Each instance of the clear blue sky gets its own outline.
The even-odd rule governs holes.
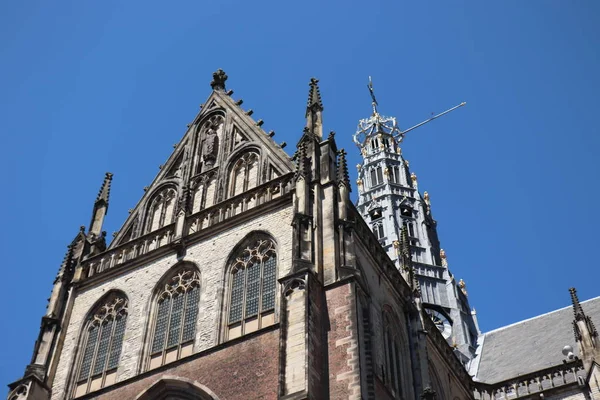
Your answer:
[[[372,75],[381,113],[397,116],[404,129],[464,100],[469,105],[408,135],[403,151],[419,178],[419,187],[431,193],[432,207],[453,274],[467,282],[471,305],[476,308],[483,331],[569,305],[568,287],[577,286],[581,300],[598,296],[598,176],[600,61],[600,1],[433,1],[429,2],[381,1],[212,2],[60,1],[3,2],[0,6],[0,142],[3,177],[1,246],[5,312],[0,333],[0,383],[6,384],[20,377],[29,359],[53,280],[68,245],[82,224],[88,226],[92,205],[105,171],[115,174],[106,231],[116,231],[148,185],[209,94],[212,71],[222,67],[229,75],[228,87],[252,109],[291,151],[302,131],[309,77],[319,77],[325,108],[325,129],[336,131],[339,146],[349,150],[351,166],[358,162],[358,152],[350,140],[358,121],[371,113],[366,77]]]

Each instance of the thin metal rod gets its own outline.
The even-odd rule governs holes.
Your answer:
[[[396,134],[395,137],[402,136],[408,132],[419,127],[436,119],[452,111],[465,105],[466,105],[466,102],[463,102],[458,105],[445,111],[426,120],[416,125]]]

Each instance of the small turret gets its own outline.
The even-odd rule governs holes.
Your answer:
[[[579,355],[583,362],[586,371],[590,370],[594,363],[600,361],[600,344],[598,341],[598,333],[590,317],[586,315],[578,299],[576,289],[574,288],[569,288],[574,314],[573,327],[575,338],[579,348]]]
[[[306,112],[305,116],[306,120],[306,126],[309,132],[318,137],[323,138],[322,113],[324,109],[322,102],[318,85],[318,79],[312,77],[309,84],[310,87],[309,92]]]
[[[108,210],[110,190],[113,174],[107,171],[102,185],[100,189],[93,208],[92,218],[89,229],[89,233],[95,237],[97,237],[101,235],[103,223]]]

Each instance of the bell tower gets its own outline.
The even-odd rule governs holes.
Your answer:
[[[474,313],[470,309],[464,280],[457,281],[449,269],[445,251],[441,248],[437,233],[437,221],[433,218],[430,194],[426,191],[420,193],[417,175],[411,171],[409,161],[403,157],[402,145],[406,133],[464,105],[460,104],[404,131],[400,129],[396,118],[380,115],[371,80],[368,86],[372,101],[372,113],[370,117],[360,120],[353,139],[362,154],[362,163],[358,164],[358,197],[357,208],[408,283],[416,278],[424,307],[446,339],[458,352],[459,358],[466,364],[475,356],[476,341],[479,331]],[[409,262],[403,261],[403,253],[410,253]]]

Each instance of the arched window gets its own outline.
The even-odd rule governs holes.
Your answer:
[[[236,254],[230,270],[229,283],[229,297],[227,319],[227,339],[232,339],[275,323],[275,301],[277,258],[274,242],[269,239],[256,239]]]
[[[150,352],[149,369],[154,368],[192,354],[199,305],[200,287],[200,275],[194,267],[184,267],[170,274],[165,284],[160,285],[161,289],[157,294]]]
[[[383,333],[384,357],[384,380],[387,387],[393,394],[395,398],[402,398],[402,377],[404,373],[402,366],[402,343],[399,337],[398,331],[400,328],[399,324],[395,318],[393,318],[390,310],[385,310],[383,317],[384,326]]]
[[[381,221],[375,222],[372,227],[372,229],[375,235],[378,240],[384,238],[385,236],[384,228],[383,227],[383,223]]]
[[[154,195],[150,203],[147,215],[146,232],[151,232],[156,230],[173,222],[174,212],[174,208],[177,194],[174,188],[167,188]]]
[[[258,185],[258,154],[253,152],[248,152],[239,158],[233,165],[230,175],[230,196],[232,197],[248,190]]]
[[[75,396],[79,396],[114,383],[116,379],[116,372],[121,352],[127,317],[127,299],[122,293],[111,293],[94,311],[87,321],[81,348],[83,349],[76,375]]]
[[[383,171],[381,167],[382,166],[378,166],[374,168],[371,168],[370,173],[371,183],[371,187],[374,187],[383,183]]]

